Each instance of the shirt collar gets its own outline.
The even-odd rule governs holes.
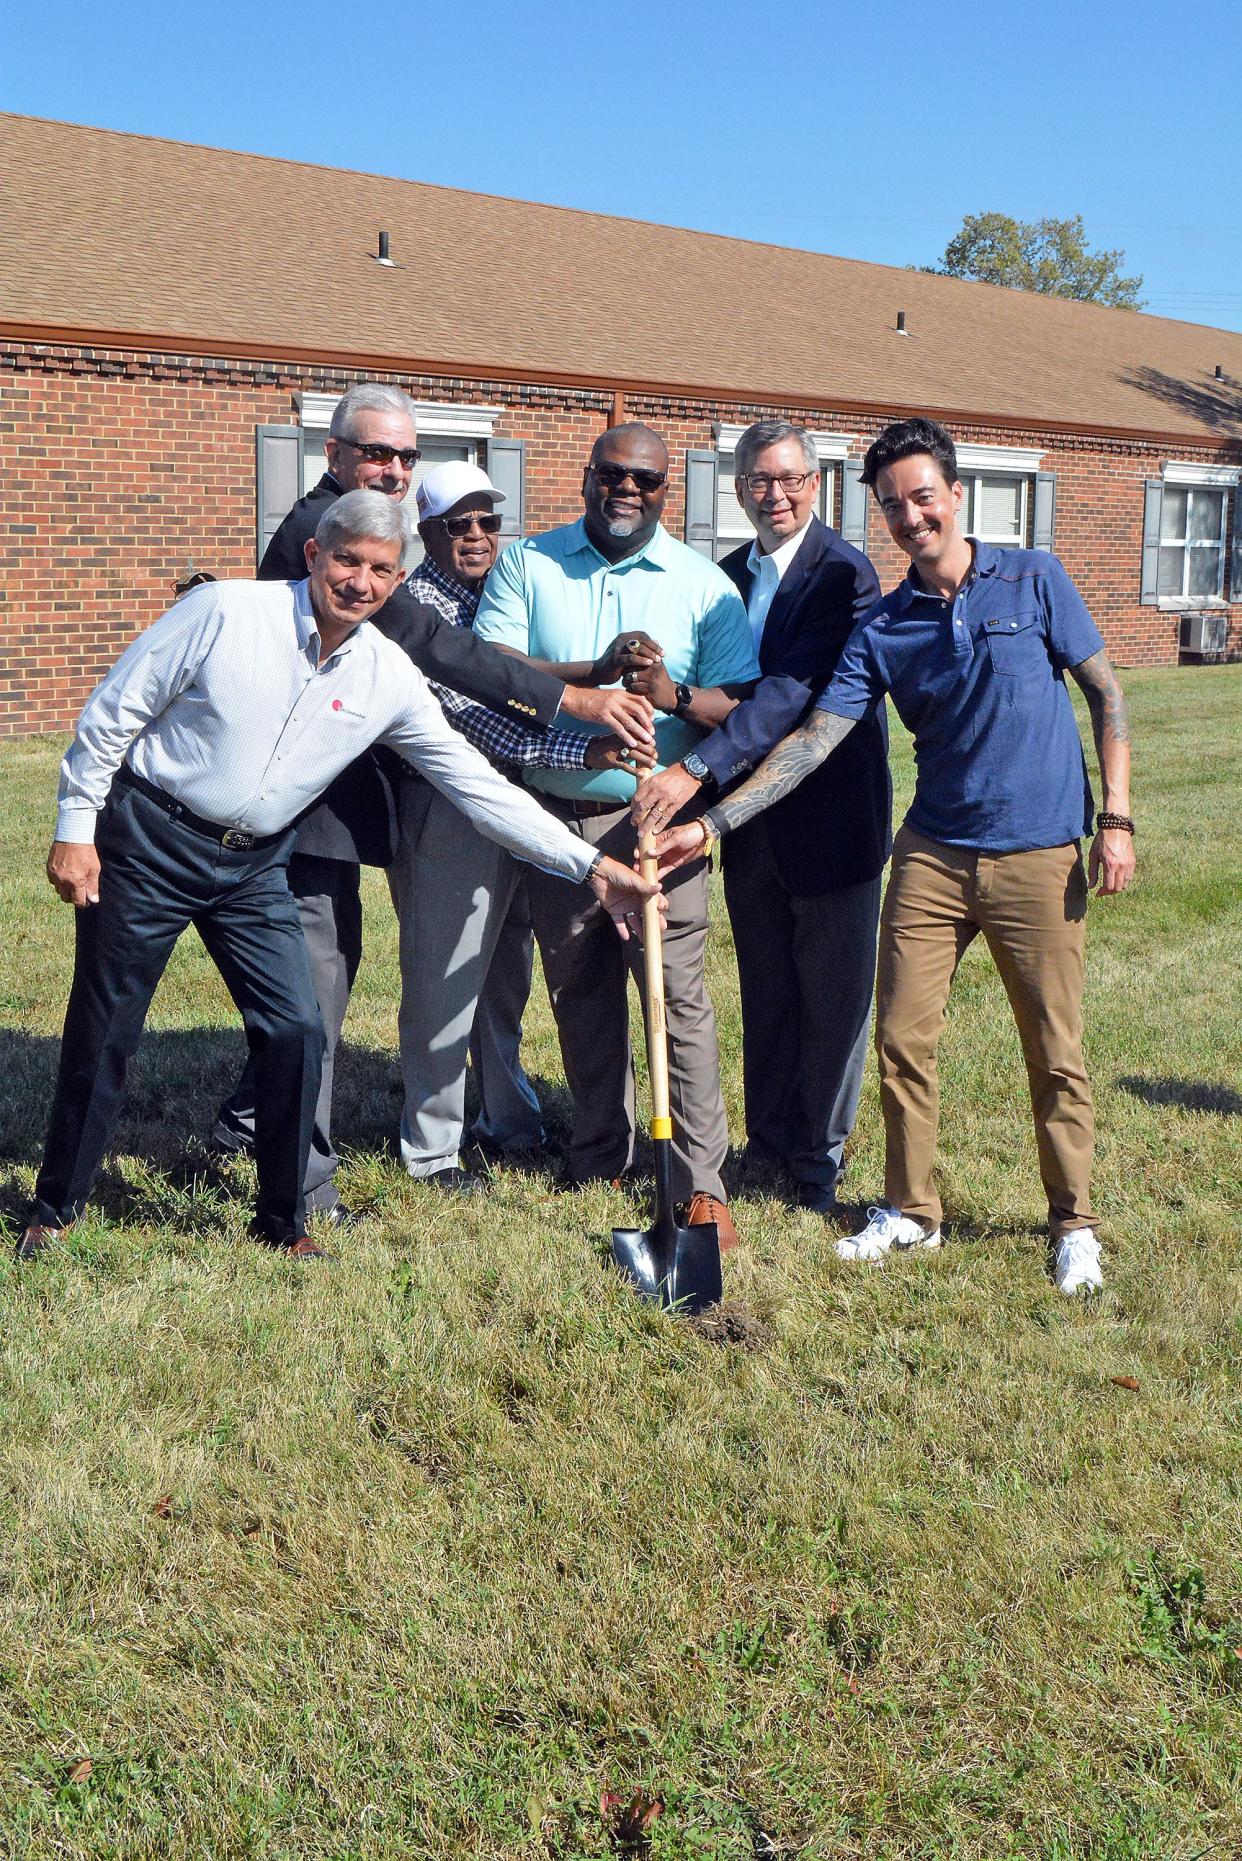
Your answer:
[[[746,565],[747,569],[754,575],[758,575],[760,562],[769,561],[776,567],[778,584],[787,571],[809,532],[811,521],[810,516],[801,529],[786,539],[772,552],[761,551],[757,535],[751,546]]]
[[[569,529],[566,541],[566,556],[587,551],[607,568],[625,569],[634,564],[643,563],[658,569],[667,569],[673,552],[671,546],[672,540],[662,525],[658,525],[653,535],[640,550],[616,563],[609,562],[592,542],[587,532],[584,518],[579,518]]]
[[[972,536],[967,536],[973,551],[972,567],[962,587],[966,586],[975,579],[995,572],[999,565],[1002,552],[993,545],[987,544]],[[914,599],[940,600],[944,598],[925,589],[918,580],[915,567],[912,562],[906,575],[895,591],[896,605],[900,611],[907,611]]]
[[[310,582],[308,577],[294,585],[294,619],[299,651],[308,652],[312,638],[316,642],[315,663],[320,664],[319,650],[322,644],[319,636],[317,623],[310,597]],[[361,622],[341,643],[330,657],[342,655],[348,652],[365,622]]]
[[[477,610],[482,596],[482,587],[472,591],[454,577],[443,572],[429,557],[425,557],[415,573],[437,587],[473,618]]]

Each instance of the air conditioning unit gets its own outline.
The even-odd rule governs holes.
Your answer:
[[[1226,648],[1228,615],[1225,611],[1184,613],[1180,625],[1180,650],[1202,657],[1224,653]]]

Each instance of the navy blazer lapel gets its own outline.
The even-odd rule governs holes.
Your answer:
[[[827,530],[818,518],[813,516],[804,539],[780,584],[770,606],[765,620],[760,651],[761,665],[778,657],[789,631],[796,623],[798,610],[803,598],[813,585],[817,568],[827,540]]]

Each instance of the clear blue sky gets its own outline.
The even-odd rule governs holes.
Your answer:
[[[988,4],[744,6],[733,0],[619,7],[481,0],[454,9],[412,0],[403,8],[217,3],[12,5],[0,30],[0,107],[20,112],[586,208],[899,265],[934,262],[968,211],[1001,210],[1025,219],[1082,213],[1093,247],[1122,247],[1152,312],[1242,330],[1242,111],[1242,4],[1225,0]],[[658,279],[635,287],[658,301]]]

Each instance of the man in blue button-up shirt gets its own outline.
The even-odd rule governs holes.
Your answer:
[[[881,928],[875,1031],[886,1129],[886,1196],[863,1232],[837,1244],[844,1259],[878,1259],[892,1249],[939,1246],[941,1207],[932,1176],[939,1100],[935,1057],[952,977],[967,946],[982,932],[995,960],[1015,1015],[1026,1061],[1059,1287],[1068,1293],[1099,1288],[1103,1277],[1090,1191],[1094,1114],[1082,1056],[1081,1008],[1085,914],[1089,885],[1108,896],[1124,890],[1134,874],[1127,712],[1101,638],[1064,568],[1045,551],[995,550],[963,534],[958,523],[963,497],[951,435],[933,421],[912,419],[883,430],[863,465],[893,538],[912,562],[907,578],[857,626],[813,717],[778,747],[750,780],[703,818],[666,836],[666,860],[703,851],[704,837],[736,827],[788,791],[824,760],[884,692],[915,737],[915,800],[896,839]],[[1092,831],[1092,797],[1064,674],[1068,670],[1086,694],[1101,771],[1104,804],[1085,873],[1078,840]]]
[[[506,548],[489,577],[475,624],[476,635],[560,668],[557,677],[651,687],[658,763],[674,762],[718,724],[759,673],[743,602],[718,567],[670,536],[659,523],[667,492],[669,453],[650,428],[633,423],[611,429],[596,442],[583,478],[584,517],[579,522]],[[537,875],[529,888],[532,914],[574,1104],[570,1180],[618,1177],[630,1166],[634,1148],[634,1081],[628,1034],[625,955],[610,948],[600,913],[576,900],[566,905]],[[735,1240],[720,1175],[727,1145],[714,1017],[703,974],[707,926],[707,867],[700,858],[670,887],[664,951],[669,1031],[674,1193],[688,1204],[690,1222],[715,1221],[725,1248]],[[593,772],[531,767],[525,778],[577,835],[622,859],[632,855],[635,839],[627,811],[634,792],[633,776],[617,768]],[[638,665],[655,651],[661,654],[655,673]],[[626,650],[643,642],[642,655]]]

